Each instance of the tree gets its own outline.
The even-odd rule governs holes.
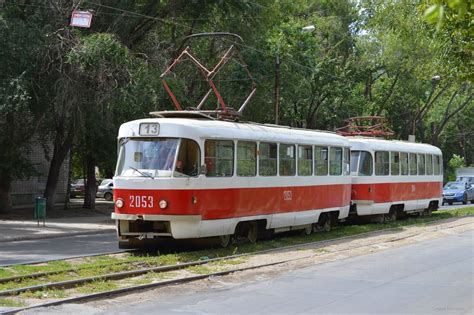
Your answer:
[[[38,64],[38,52],[41,45],[42,35],[33,23],[17,12],[15,8],[0,11],[0,131],[0,189],[0,211],[11,209],[12,201],[10,196],[11,182],[16,179],[23,179],[35,174],[35,166],[25,157],[30,147],[30,141],[38,127],[43,114],[35,95],[32,81]]]

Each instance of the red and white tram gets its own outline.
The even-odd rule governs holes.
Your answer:
[[[442,154],[439,148],[426,144],[398,141],[391,141],[372,138],[348,137],[351,145],[352,205],[351,213],[361,216],[368,215],[383,214],[386,220],[396,219],[397,215],[413,212],[419,212],[436,210],[442,201],[442,185],[443,181],[442,168]]]
[[[347,218],[350,208],[351,178],[349,170],[350,144],[347,138],[333,133],[247,123],[240,123],[204,118],[192,118],[155,118],[132,121],[121,125],[119,132],[119,154],[114,185],[115,212],[111,216],[116,219],[120,245],[124,247],[141,239],[170,237],[176,239],[214,237],[219,236],[223,245],[227,244],[231,235],[245,236],[254,241],[258,233],[267,231],[278,232],[294,229],[304,229],[309,233],[314,229],[321,228],[329,222]]]

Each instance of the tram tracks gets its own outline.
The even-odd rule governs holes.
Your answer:
[[[256,256],[278,252],[309,249],[322,248],[329,245],[335,244],[348,239],[357,240],[363,239],[367,236],[374,236],[394,231],[400,232],[400,227],[362,233],[356,235],[340,237],[332,239],[293,245],[253,252],[207,259],[177,264],[139,269],[71,280],[59,282],[48,283],[35,286],[22,287],[11,290],[0,291],[0,297],[13,296],[26,292],[31,292],[43,290],[56,289],[64,290],[69,288],[73,288],[88,283],[100,281],[114,281],[133,278],[148,274],[159,274],[204,265],[209,265],[213,263],[229,261],[241,258],[247,256]],[[295,257],[242,267],[231,267],[224,270],[220,270],[197,275],[188,273],[183,274],[179,277],[157,281],[150,283],[129,286],[93,293],[70,297],[15,309],[7,311],[6,314],[11,314],[23,310],[40,307],[44,307],[73,302],[78,302],[137,291],[173,284],[189,282],[198,280],[231,274],[232,273],[284,264],[313,257],[322,254],[313,250],[306,255],[298,255]],[[381,247],[385,244],[418,236],[420,234],[414,233],[410,233],[389,238],[373,243],[372,242],[358,248],[363,249]],[[353,249],[349,244],[347,246],[331,252],[333,254],[338,253],[340,254]],[[466,225],[473,224],[472,220],[466,223],[454,224],[442,229],[450,229]],[[428,227],[432,224],[428,223],[426,231],[436,231],[441,228],[438,226]],[[437,221],[438,224],[442,222]]]

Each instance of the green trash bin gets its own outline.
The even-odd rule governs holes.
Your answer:
[[[35,210],[34,215],[37,220],[38,220],[38,224],[39,226],[39,222],[42,218],[43,222],[43,226],[45,225],[46,211],[46,198],[40,197],[36,197],[35,202]]]

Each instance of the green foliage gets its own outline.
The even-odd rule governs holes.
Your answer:
[[[4,182],[25,178],[36,173],[34,167],[25,156],[29,149],[29,142],[37,127],[38,121],[42,114],[33,96],[32,79],[33,74],[36,69],[38,60],[37,54],[41,43],[41,35],[35,25],[15,15],[13,11],[8,10],[0,13],[0,130],[3,130],[0,134],[0,180]]]
[[[446,174],[446,181],[455,181],[456,179],[456,169],[467,166],[464,157],[462,157],[456,154],[452,154],[454,155],[449,160],[447,164],[448,166],[445,172]]]
[[[31,135],[37,131],[39,140],[46,143],[62,144],[65,151],[72,142],[74,176],[83,177],[86,158],[92,159],[106,177],[112,175],[116,157],[116,136],[118,128],[125,121],[147,117],[150,111],[175,109],[161,83],[160,75],[186,45],[210,69],[231,43],[238,47],[257,84],[257,92],[245,111],[243,120],[274,122],[275,56],[280,56],[280,79],[281,123],[292,126],[333,130],[342,125],[344,118],[361,115],[381,115],[387,117],[396,137],[403,139],[414,133],[419,141],[429,142],[441,147],[446,157],[456,153],[465,158],[467,164],[473,163],[473,93],[472,4],[464,0],[419,2],[370,0],[358,1],[301,0],[291,1],[271,0],[237,1],[206,0],[202,1],[127,1],[97,1],[87,4],[95,11],[91,29],[74,29],[64,24],[72,9],[72,3],[48,1],[43,5],[34,6],[8,3],[0,13],[0,128],[5,133],[0,134],[0,178],[22,178],[32,173],[32,165],[24,158]],[[183,107],[194,106],[209,88],[192,62],[185,61],[178,65],[175,76],[166,77]],[[237,109],[252,87],[240,63],[230,61],[214,79],[227,105]],[[231,37],[185,39],[188,34],[214,31],[232,32],[243,36],[244,43]],[[209,97],[205,108],[216,108],[216,97]],[[314,32],[304,33],[301,28],[314,24]],[[249,174],[253,163],[241,163]],[[438,32],[428,21],[438,25]]]

